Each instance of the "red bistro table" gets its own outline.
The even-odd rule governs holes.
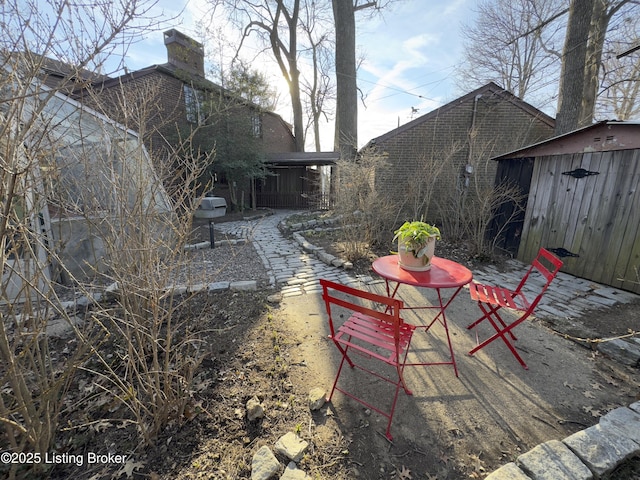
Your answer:
[[[438,309],[439,313],[425,328],[427,332],[438,319],[445,329],[451,357],[451,362],[435,362],[422,365],[453,365],[456,377],[459,376],[447,324],[445,310],[457,295],[463,286],[471,282],[472,278],[472,272],[462,265],[447,259],[436,257],[431,258],[431,269],[427,271],[410,271],[400,268],[397,255],[389,255],[375,260],[372,265],[373,270],[379,275],[385,279],[388,297],[395,297],[401,283],[417,287],[436,289],[439,305],[429,306],[404,307],[408,309]],[[452,289],[456,289],[452,296],[444,304],[440,289]],[[394,282],[395,286],[392,292],[390,282]]]

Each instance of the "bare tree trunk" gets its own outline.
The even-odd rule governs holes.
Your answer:
[[[628,4],[631,0],[572,0],[569,15],[569,21],[564,49],[558,108],[555,134],[559,135],[591,124],[593,120],[599,85],[599,71],[601,66],[605,39],[610,20],[624,5]]]
[[[357,147],[357,92],[355,46],[355,22],[354,7],[352,1],[340,0],[332,0],[336,39],[336,89],[337,97],[334,146],[336,150],[340,152],[343,159],[354,159]]]
[[[595,0],[590,36],[586,54],[586,58],[585,79],[583,97],[583,111],[579,119],[579,126],[585,126],[592,123],[594,114],[599,85],[599,71],[602,59],[604,43],[607,30],[611,16],[607,11],[607,4],[606,0]]]
[[[289,85],[293,111],[295,143],[297,152],[304,152],[305,148],[304,127],[303,111],[300,92],[300,73],[297,67],[297,61],[294,59],[290,61],[290,75],[291,81]]]
[[[558,103],[558,110],[556,121],[555,134],[559,135],[569,132],[578,128],[580,119],[583,118],[583,97],[585,81],[587,45],[591,28],[591,21],[594,10],[594,0],[571,0],[569,15],[569,20],[563,54]]]
[[[282,0],[278,0],[276,15],[273,26],[269,33],[271,47],[276,57],[283,75],[288,80],[288,84],[292,106],[294,122],[294,133],[295,137],[296,151],[303,152],[305,143],[304,134],[304,127],[303,112],[300,91],[300,73],[297,63],[298,48],[297,35],[297,30],[300,7],[300,0],[295,0],[290,13],[286,8]],[[278,33],[278,18],[283,17],[287,24],[288,28],[288,48],[285,48],[281,38]],[[283,52],[286,58],[283,61],[282,54]]]

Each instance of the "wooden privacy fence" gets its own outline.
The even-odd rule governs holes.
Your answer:
[[[608,285],[640,293],[638,270],[640,265],[640,149],[577,153],[536,157],[534,164],[518,257],[525,262],[533,258],[541,245],[553,250],[561,256],[564,262],[563,271]]]

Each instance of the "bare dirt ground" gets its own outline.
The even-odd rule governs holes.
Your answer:
[[[460,379],[456,379],[448,366],[425,373],[421,371],[407,373],[415,393],[412,397],[401,394],[392,430],[394,442],[383,437],[385,423],[381,417],[336,393],[332,403],[313,413],[307,405],[307,395],[313,387],[329,388],[336,368],[335,350],[327,339],[323,307],[316,296],[306,295],[275,304],[266,301],[269,291],[193,294],[182,311],[202,325],[208,351],[191,390],[191,404],[183,419],[167,427],[151,446],[139,445],[134,426],[126,423],[126,411],[111,404],[83,405],[84,427],[64,429],[55,448],[63,453],[112,452],[128,456],[126,463],[88,466],[56,465],[39,475],[43,478],[88,480],[102,478],[168,479],[250,479],[252,455],[263,445],[272,446],[284,433],[295,432],[311,446],[298,466],[313,479],[457,480],[482,477],[540,442],[565,436],[596,423],[605,412],[640,399],[638,371],[615,364],[585,346],[553,334],[551,326],[536,321],[523,332],[521,340],[531,370],[525,371],[499,346],[489,353],[473,357],[459,356]],[[631,328],[638,329],[638,304],[591,312],[584,321],[604,338],[625,333]],[[640,464],[631,461],[611,475],[611,479],[640,479]],[[251,422],[246,417],[246,402],[255,396],[264,405],[265,417]],[[464,249],[451,245],[438,253],[472,266],[479,260],[464,257]],[[468,303],[463,292],[452,306],[451,323],[467,314]],[[62,413],[62,425],[75,425],[78,412],[71,409]],[[452,335],[463,348],[474,339],[456,329]],[[365,390],[378,394],[375,382],[352,379]],[[421,334],[417,346],[427,351],[431,346]],[[368,272],[369,259],[354,267]],[[75,388],[88,379],[79,374]],[[331,239],[324,246],[339,249]],[[283,468],[288,461],[279,457]]]
[[[574,328],[570,340],[561,322],[548,323],[537,320],[521,326],[518,348],[527,359],[530,369],[524,372],[503,345],[492,345],[480,356],[457,355],[460,378],[456,379],[449,370],[432,370],[426,375],[407,372],[406,377],[415,394],[405,402],[401,399],[392,430],[397,432],[392,445],[383,438],[384,422],[374,414],[369,414],[356,403],[336,394],[333,403],[343,423],[343,431],[351,432],[353,473],[359,478],[406,478],[447,479],[480,478],[538,444],[551,439],[560,439],[597,423],[599,417],[611,410],[640,399],[640,376],[638,370],[616,364],[595,351],[595,341],[639,331],[640,324],[640,303],[635,303],[589,312],[576,322],[584,328]],[[450,306],[449,324],[456,350],[468,351],[474,344],[474,338],[463,328],[477,313],[464,291]],[[298,318],[306,318],[307,332],[322,331],[324,318],[317,319],[309,310],[309,301],[299,302],[292,298],[284,308]],[[439,242],[438,255],[456,260],[472,269],[484,260],[470,258],[460,246]],[[633,459],[610,475],[614,479],[640,479],[640,461]],[[330,386],[337,359],[332,362],[323,361],[313,362],[317,374]],[[312,243],[337,252],[340,248],[331,234],[314,235]],[[351,382],[359,385],[359,392],[369,392],[369,399],[377,397],[373,382],[358,383],[360,379],[349,377]],[[305,358],[327,358],[330,347],[316,340],[324,355],[314,356],[307,345]],[[403,298],[407,304],[417,304],[421,299],[415,291],[404,291]],[[417,348],[428,351],[432,345],[420,335],[413,335]],[[363,273],[369,270],[371,257],[353,266]],[[383,249],[371,253],[375,256],[388,253]],[[411,318],[412,323],[420,325],[421,319]],[[310,332],[308,342],[315,337]]]

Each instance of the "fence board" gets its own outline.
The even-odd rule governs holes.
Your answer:
[[[575,210],[576,220],[575,229],[571,237],[571,241],[567,241],[566,248],[580,256],[577,258],[565,258],[566,271],[572,271],[576,274],[584,268],[585,254],[583,247],[583,241],[585,237],[585,232],[591,228],[590,221],[590,213],[592,213],[592,208],[597,208],[597,202],[596,198],[599,196],[606,177],[606,172],[602,173],[603,168],[602,155],[599,153],[590,153],[585,155],[584,159],[580,166],[585,169],[591,171],[600,172],[598,175],[586,177],[580,180],[576,179],[577,182],[582,185],[581,196],[577,196],[576,204],[578,208]]]
[[[613,229],[609,244],[603,246],[612,252],[607,257],[607,261],[603,266],[603,280],[609,278],[607,284],[622,288],[628,265],[634,260],[629,255],[636,240],[637,228],[640,215],[637,207],[640,196],[637,191],[640,180],[640,166],[636,152],[630,150],[617,153],[620,158],[622,177],[620,181],[620,186],[616,194],[617,205],[615,209],[615,215],[613,219]]]
[[[548,175],[544,167],[544,157],[537,160],[534,164],[531,182],[531,187],[526,211],[521,243],[518,254],[518,258],[527,263],[535,257],[531,252],[539,248],[542,244],[542,233],[544,229],[549,191],[549,185]]]

